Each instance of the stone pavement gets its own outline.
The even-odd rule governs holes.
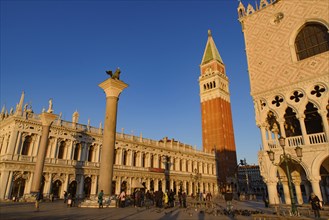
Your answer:
[[[91,219],[100,220],[104,219],[119,220],[216,220],[221,220],[232,219],[243,220],[254,219],[250,216],[237,215],[234,217],[225,215],[218,213],[218,215],[214,212],[198,208],[197,209],[190,207],[186,209],[181,209],[177,207],[167,209],[149,208],[151,209],[130,207],[122,208],[102,208],[104,209],[91,208],[67,207],[63,200],[59,200],[52,202],[42,202],[40,205],[40,211],[36,212],[34,207],[34,203],[12,202],[4,202],[0,203],[0,220],[21,219],[34,219],[32,220],[44,219],[51,220],[56,219],[67,220],[72,219],[87,220]],[[234,201],[233,204],[233,209],[261,211],[265,213],[272,214],[276,211],[272,208],[265,208],[263,202],[247,201],[242,202]],[[218,201],[217,203],[216,210],[221,210],[225,205],[225,201]]]

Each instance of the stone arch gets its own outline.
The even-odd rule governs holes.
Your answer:
[[[86,198],[90,198],[91,188],[92,180],[90,176],[86,176],[88,177],[85,177],[84,182],[84,193]]]
[[[72,194],[71,195],[74,197],[76,196],[77,188],[77,182],[74,178],[74,180],[70,181],[68,188],[68,192]]]
[[[323,152],[319,152],[314,158],[311,165],[311,173],[309,175],[309,179],[312,179],[312,177],[319,176],[320,174],[320,169],[324,162],[329,159],[329,154],[324,154]],[[329,169],[329,165],[325,168]]]
[[[289,46],[291,54],[292,60],[293,62],[297,62],[299,61],[297,58],[295,44],[295,40],[299,32],[301,31],[305,24],[310,23],[319,23],[323,25],[329,30],[329,24],[326,20],[318,18],[307,18],[304,20],[299,22],[296,26],[296,28],[291,31],[291,34],[289,40]]]
[[[62,183],[61,179],[57,179],[53,181],[52,186],[52,192],[54,196],[55,197],[59,198],[61,196],[60,194],[62,190],[63,181]]]
[[[305,107],[304,110],[305,120],[304,118],[306,130],[307,134],[312,134],[322,132],[324,131],[324,128],[322,124],[323,122],[321,116],[318,112],[319,108],[320,109],[317,105],[312,102],[308,102]]]
[[[298,116],[298,111],[292,106],[287,106],[286,110],[285,111],[284,118],[285,120],[284,125],[286,137],[291,137],[298,136],[302,135],[301,126],[297,116]]]

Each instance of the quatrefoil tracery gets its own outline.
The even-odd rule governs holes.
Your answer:
[[[298,91],[294,91],[292,96],[290,96],[290,100],[294,100],[296,103],[299,102],[304,95],[304,94]]]
[[[274,100],[272,102],[273,106],[275,103],[276,107],[279,107],[284,100],[283,98],[279,96],[275,96]]]
[[[315,85],[314,88],[315,89],[311,91],[311,95],[315,95],[317,97],[321,97],[322,93],[326,92],[325,91],[325,88],[324,87],[319,85]]]

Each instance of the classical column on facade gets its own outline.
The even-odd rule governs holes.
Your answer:
[[[170,181],[169,191],[170,189],[174,190],[174,180],[172,179],[168,180]]]
[[[122,163],[123,153],[123,149],[121,148],[120,147],[117,151],[117,158],[118,156],[117,163],[119,165],[124,165]]]
[[[284,129],[285,119],[283,118],[279,118],[278,120],[280,128],[280,132],[281,132],[280,136],[285,137],[286,137],[285,128]],[[288,146],[287,143],[286,146]],[[287,142],[287,139],[286,140]]]
[[[97,194],[97,188],[98,176],[94,175],[92,175],[91,178],[92,182],[91,180],[91,191],[90,193],[92,196],[96,196]]]
[[[275,180],[265,180],[265,181],[267,188],[269,199],[269,204],[274,205],[279,204],[279,200],[277,192],[277,181]]]
[[[293,181],[294,183],[296,194],[297,200],[297,204],[303,204],[303,199],[301,189],[301,182],[296,180]]]
[[[77,177],[78,181],[77,180],[78,185],[77,183],[77,188],[78,198],[83,198],[84,196],[84,176],[83,174],[79,174]]]
[[[118,195],[122,192],[120,192],[121,190],[121,176],[118,176],[116,179],[116,181],[115,194]]]
[[[160,180],[162,181],[162,191],[165,192],[166,190],[166,180],[164,179]]]
[[[321,191],[319,181],[320,183],[321,177],[319,176],[317,176],[310,179],[310,180],[312,187],[312,192],[316,193],[314,194],[317,195],[321,202],[322,200],[323,202]]]
[[[33,173],[31,172],[29,172],[29,175],[26,182],[26,186],[24,192],[25,196],[27,194],[29,194],[31,193],[31,189],[33,177]]]
[[[12,172],[8,170],[1,170],[0,181],[0,198],[8,198],[4,195],[6,195],[6,187],[3,186],[9,186],[12,184],[6,184],[12,182],[12,176],[11,174]]]
[[[46,176],[45,180],[45,184],[43,193],[46,195],[49,195],[51,193],[52,183],[52,179],[53,175],[52,173],[48,173]]]
[[[3,145],[1,149],[1,155],[5,155],[7,151],[7,147],[9,142],[10,136],[10,134],[6,134],[3,141]]]
[[[269,150],[269,149],[266,136],[266,124],[264,123],[260,125],[261,134],[263,149],[265,150]]]
[[[41,183],[44,165],[47,146],[50,127],[53,122],[57,117],[57,115],[51,113],[52,111],[50,112],[43,112],[40,117],[41,118],[42,126],[42,132],[40,144],[37,156],[33,178],[33,182],[32,186],[31,193],[39,192],[40,190]]]
[[[70,143],[67,149],[67,153],[66,158],[68,160],[72,160],[73,158],[72,156],[73,152],[72,154],[73,150],[74,146],[73,148],[74,141],[73,140],[69,140]]]
[[[155,179],[154,180],[154,191],[158,191],[159,189],[158,185],[159,187],[159,179],[157,178]]]
[[[326,110],[318,110],[318,112],[321,116],[322,122],[324,128],[324,132],[326,136],[327,141],[329,137],[329,132],[328,117],[327,118],[328,111]]]
[[[285,203],[290,205],[291,203],[291,199],[289,189],[288,181],[284,180],[286,181],[282,181],[283,191],[284,195]]]
[[[147,190],[150,190],[150,178],[147,178],[146,181],[146,186]]]
[[[310,143],[308,138],[306,129],[305,124],[305,114],[300,113],[298,116],[298,118],[300,125],[303,138],[304,142],[305,145],[309,145]]]
[[[114,155],[116,135],[116,131],[117,109],[119,96],[121,93],[128,85],[118,79],[110,78],[99,84],[99,85],[104,91],[106,95],[106,108],[104,124],[102,150],[100,166],[99,175],[99,186],[98,191],[103,190],[105,195],[106,196],[110,196],[112,192],[112,181],[113,175]]]

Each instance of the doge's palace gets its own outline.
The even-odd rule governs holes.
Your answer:
[[[307,202],[309,196],[312,191],[325,203],[329,202],[329,128],[328,124],[329,114],[329,31],[329,1],[318,0],[302,1],[280,0],[260,0],[256,6],[239,4],[238,9],[238,14],[244,36],[252,98],[254,103],[256,125],[260,128],[262,147],[258,154],[259,163],[261,174],[267,186],[268,195],[270,204],[278,204],[281,200],[287,204],[301,204]],[[297,156],[295,149],[302,149],[302,155]],[[285,138],[281,146],[278,141],[280,137]],[[288,159],[288,164],[283,161],[285,152]],[[292,201],[291,195],[295,195],[296,199]],[[270,159],[270,155],[275,156]]]

